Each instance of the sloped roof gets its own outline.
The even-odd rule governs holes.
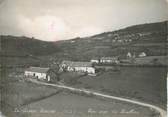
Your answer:
[[[118,57],[101,57],[101,60],[113,60],[118,59]]]
[[[47,73],[49,69],[50,68],[46,68],[36,67],[31,67],[25,70],[27,71],[40,73]]]
[[[67,61],[63,61],[62,64],[66,64],[67,66],[74,67],[92,67],[92,63],[90,62],[81,62]]]

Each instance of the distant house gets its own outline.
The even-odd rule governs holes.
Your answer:
[[[139,57],[144,57],[148,55],[144,52],[141,52],[139,55]]]
[[[89,61],[92,63],[99,63],[100,59],[98,58],[94,58]]]
[[[81,62],[67,61],[63,61],[61,65],[61,69],[64,70],[70,71],[81,72],[92,74],[95,74],[95,68],[93,67],[91,62]]]
[[[118,64],[119,62],[118,57],[101,57],[100,59],[100,63],[113,63]]]
[[[51,74],[55,74],[48,68],[35,67],[31,67],[27,69],[26,69],[24,73],[25,76],[27,77],[31,77],[36,78],[40,80],[52,81],[51,80],[51,76],[54,76]]]
[[[130,53],[132,52],[128,52],[126,56],[128,58],[136,58],[137,54],[134,52]]]
[[[131,58],[132,56],[132,55],[129,51],[127,54],[127,58]]]

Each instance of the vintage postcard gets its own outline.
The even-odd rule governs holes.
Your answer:
[[[167,117],[167,74],[168,58],[167,54],[168,50],[168,0],[0,0],[0,117]]]

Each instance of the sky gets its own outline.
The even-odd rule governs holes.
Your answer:
[[[168,20],[168,0],[0,0],[0,35],[5,35],[24,36],[33,37],[41,40],[50,41],[54,41],[70,39],[77,37],[85,37],[105,32],[117,30],[125,27],[134,25],[147,23],[158,22]]]

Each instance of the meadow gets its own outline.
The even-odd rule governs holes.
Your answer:
[[[78,95],[68,91],[64,91],[56,95],[55,95],[44,100],[39,101],[28,105],[22,108],[22,110],[26,109],[27,110],[32,110],[35,112],[33,113],[27,113],[28,117],[75,117],[113,117],[111,116],[118,117],[157,117],[158,115],[159,114],[153,111],[153,110],[132,104],[118,101],[114,100],[106,99],[100,99],[92,97]]]
[[[69,79],[70,79],[71,82],[66,82],[67,80],[63,81],[68,85],[73,86],[75,87],[88,89],[116,96],[124,97],[133,99],[138,100],[149,103],[154,104],[163,108],[166,108],[166,69],[167,71],[166,67],[122,67],[121,66],[120,71],[108,71],[100,73],[96,76],[89,76],[87,75],[79,77],[77,74],[75,78],[71,78],[71,73],[65,73],[62,78]],[[72,82],[74,79],[73,84]]]
[[[23,117],[23,115],[19,115],[16,113],[14,113],[15,109],[20,107],[37,101],[42,100],[58,93],[59,93],[60,90],[58,89],[45,86],[41,85],[34,84],[25,80],[23,77],[23,75],[14,75],[14,72],[11,72],[11,74],[9,74],[2,78],[1,79],[0,89],[1,93],[1,104],[0,108],[3,113],[8,117]]]

